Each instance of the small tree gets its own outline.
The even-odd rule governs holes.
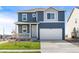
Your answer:
[[[16,44],[16,38],[17,34],[16,31],[13,30],[11,33],[12,33],[12,38],[14,41],[15,46]]]
[[[73,30],[73,31],[75,35],[75,38],[77,38],[77,32],[75,26]]]

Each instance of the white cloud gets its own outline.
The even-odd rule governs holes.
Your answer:
[[[9,16],[11,15],[6,16],[5,14],[0,14],[0,34],[3,34],[3,27],[5,30],[5,34],[11,34],[11,31],[15,28],[15,24],[13,23],[15,23],[15,19],[17,18],[13,17]]]
[[[5,24],[3,25],[8,24],[14,24],[15,21],[13,19],[9,18],[0,18],[0,24]]]

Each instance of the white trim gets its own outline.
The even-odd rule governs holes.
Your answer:
[[[65,21],[41,21],[38,23],[65,23]]]
[[[53,12],[54,13],[47,13],[46,18],[47,16],[47,20],[53,20],[54,19],[55,19],[55,13]],[[48,14],[50,14],[50,19],[48,19]],[[53,14],[53,18],[54,17],[53,19],[51,18],[51,14]]]
[[[27,21],[27,15],[28,14],[24,13],[22,15],[22,21]],[[23,15],[26,15],[26,20],[23,20]]]
[[[30,34],[29,36],[31,39],[31,24],[29,24],[30,28],[29,26],[30,33],[29,31]]]
[[[17,22],[14,24],[38,24],[40,23],[32,22]]]
[[[34,23],[30,22],[32,23],[24,22],[17,22],[15,23],[16,25],[21,24],[34,24],[45,23],[65,23],[65,21],[39,21],[38,23]]]
[[[38,37],[38,23],[37,25],[37,39]]]
[[[58,21],[58,11],[52,10],[47,10],[49,11],[44,11],[44,21]],[[47,19],[47,14],[50,13],[54,13],[54,19]]]

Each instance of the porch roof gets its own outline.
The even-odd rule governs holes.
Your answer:
[[[23,24],[38,24],[40,23],[34,22],[15,22],[16,25]]]

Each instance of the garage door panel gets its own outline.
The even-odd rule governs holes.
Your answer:
[[[58,40],[62,40],[62,29],[40,29],[40,39],[43,40],[56,40],[57,39]]]

